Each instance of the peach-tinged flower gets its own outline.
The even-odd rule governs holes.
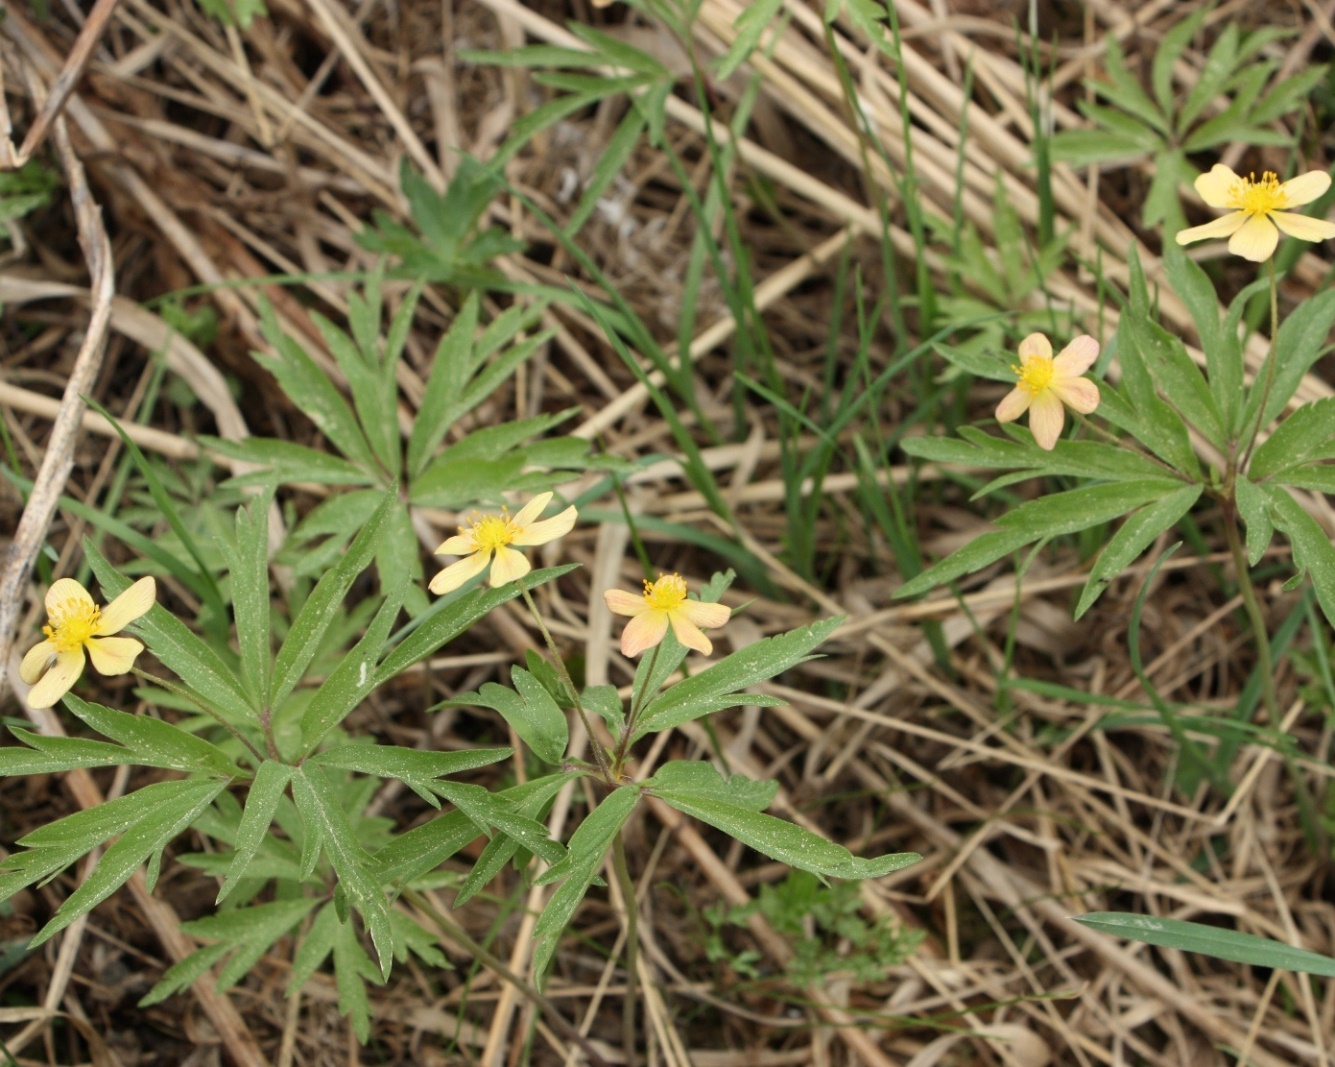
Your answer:
[[[712,644],[702,629],[722,627],[730,619],[731,609],[722,604],[688,600],[686,582],[678,574],[662,575],[654,582],[644,581],[644,595],[640,596],[620,590],[609,590],[604,593],[605,604],[613,613],[632,617],[623,632],[620,651],[629,658],[657,645],[662,641],[670,624],[678,641],[684,646],[706,655],[712,653]]]
[[[1276,174],[1267,170],[1258,182],[1253,174],[1244,179],[1224,164],[1216,164],[1209,172],[1198,177],[1194,184],[1199,195],[1210,207],[1230,209],[1231,213],[1206,224],[1177,232],[1176,241],[1181,245],[1204,239],[1229,237],[1229,252],[1255,262],[1264,262],[1275,252],[1280,232],[1302,240],[1314,242],[1335,237],[1335,223],[1283,210],[1308,204],[1325,193],[1332,183],[1330,175],[1322,171],[1312,171],[1280,183]]]
[[[491,565],[489,585],[498,587],[522,577],[532,569],[526,556],[509,546],[521,547],[541,545],[563,536],[573,528],[578,513],[573,506],[546,520],[535,521],[553,497],[550,491],[535,497],[512,517],[505,511],[500,515],[474,515],[468,527],[460,526],[459,533],[441,544],[435,553],[465,556],[435,575],[429,584],[430,591],[439,595],[453,591]]]
[[[83,670],[86,652],[96,670],[103,675],[127,674],[144,645],[133,638],[112,636],[153,607],[156,591],[154,578],[145,576],[116,597],[103,611],[80,582],[63,577],[52,584],[44,599],[49,621],[42,629],[47,638],[26,652],[20,666],[20,678],[32,687],[28,698],[29,706],[40,709],[52,706],[71,688]]]
[[[1080,376],[1097,360],[1099,345],[1092,336],[1084,335],[1075,338],[1054,359],[1050,342],[1042,333],[1032,333],[1021,342],[1018,351],[1022,363],[1012,367],[1019,380],[1017,386],[997,405],[996,418],[1001,422],[1013,421],[1028,410],[1030,428],[1037,444],[1045,450],[1053,449],[1064,425],[1064,406],[1083,414],[1089,414],[1099,405],[1100,395],[1096,383]]]

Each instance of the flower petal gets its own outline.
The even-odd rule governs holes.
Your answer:
[[[1279,236],[1279,230],[1265,216],[1252,216],[1230,239],[1228,246],[1230,252],[1253,262],[1263,262],[1269,259],[1277,247]]]
[[[524,576],[531,570],[531,564],[523,554],[507,547],[503,546],[497,548],[488,583],[494,589]]]
[[[491,552],[486,550],[476,552],[459,560],[440,571],[432,579],[428,587],[431,592],[438,595],[443,595],[457,589],[486,568],[491,556]]]
[[[1001,400],[997,408],[995,417],[1000,422],[1008,422],[1016,420],[1029,408],[1033,398],[1031,393],[1025,388],[1021,386],[1017,386]]]
[[[719,603],[688,600],[681,604],[677,611],[696,626],[707,629],[723,627],[729,620],[733,610],[729,607]]]
[[[628,657],[633,657],[660,643],[667,632],[668,624],[668,616],[666,611],[650,609],[639,614],[626,625],[621,638],[621,653]]]
[[[51,707],[69,690],[81,674],[85,660],[83,648],[81,646],[58,654],[56,662],[31,689],[28,698],[28,705],[35,709]]]
[[[28,651],[23,657],[19,670],[20,677],[25,684],[31,685],[37,682],[48,667],[49,663],[53,662],[57,654],[57,649],[55,643],[48,639],[40,642]]]
[[[618,589],[606,590],[603,595],[606,606],[614,614],[625,616],[635,616],[648,609],[644,596],[631,593]]]
[[[570,532],[576,522],[577,510],[572,506],[555,516],[548,519],[521,526],[511,544],[519,546],[531,546],[544,544],[557,539]]]
[[[1285,196],[1285,206],[1300,206],[1310,203],[1325,193],[1331,185],[1331,177],[1327,172],[1315,170],[1295,177],[1283,183],[1280,187]]]
[[[1276,211],[1269,214],[1270,220],[1286,235],[1307,241],[1317,242],[1335,237],[1335,225],[1325,220],[1294,213]]]
[[[1054,360],[1055,379],[1075,377],[1085,373],[1098,358],[1100,347],[1097,341],[1090,335],[1080,335],[1072,340]]]
[[[1029,415],[1029,426],[1037,444],[1044,450],[1052,450],[1061,432],[1065,420],[1064,409],[1060,400],[1051,389],[1042,392],[1033,398]]]
[[[136,658],[144,649],[144,645],[136,639],[124,637],[94,637],[87,641],[86,648],[94,668],[103,675],[119,675],[127,673],[131,668]]]
[[[435,550],[433,554],[462,556],[471,554],[479,550],[475,540],[468,534],[456,534],[445,541]]]
[[[554,494],[550,491],[537,495],[524,506],[511,520],[514,526],[522,528],[532,522],[544,511]]]
[[[1207,239],[1229,237],[1242,227],[1248,218],[1245,212],[1237,211],[1202,225],[1179,231],[1175,236],[1176,244],[1184,245]]]
[[[155,580],[151,577],[146,577],[137,581],[113,600],[102,612],[95,632],[95,636],[109,636],[117,633],[131,622],[139,618],[151,609],[155,602],[156,590]]]
[[[673,632],[679,642],[684,646],[707,656],[712,654],[712,642],[686,614],[679,608],[668,613]]]
[[[1216,163],[1208,173],[1200,175],[1193,184],[1198,194],[1207,205],[1217,208],[1233,208],[1231,193],[1242,179],[1228,166]]]
[[[1022,360],[1035,356],[1051,359],[1052,355],[1052,347],[1047,337],[1041,333],[1035,332],[1025,337],[1019,344],[1018,353]]]
[[[69,578],[60,578],[54,582],[48,590],[45,597],[45,606],[49,616],[59,610],[59,606],[68,600],[77,600],[91,607],[95,606],[95,602],[87,590],[76,580]]]
[[[1096,383],[1089,379],[1080,377],[1054,381],[1049,388],[1061,403],[1082,414],[1091,414],[1100,404],[1100,394]]]

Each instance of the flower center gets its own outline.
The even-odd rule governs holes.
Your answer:
[[[518,533],[509,515],[507,513],[500,515],[474,516],[470,530],[460,527],[460,533],[472,539],[478,551],[486,551],[495,550],[510,545]]]
[[[43,632],[54,644],[58,652],[67,652],[82,646],[96,633],[100,620],[101,608],[90,602],[74,598],[70,598],[57,604],[49,613],[49,624],[43,627]]]
[[[1270,171],[1265,171],[1260,181],[1256,180],[1254,174],[1245,179],[1241,179],[1230,189],[1229,206],[1253,216],[1264,216],[1273,211],[1284,209],[1287,205],[1287,197],[1276,174]]]
[[[1048,388],[1055,374],[1054,362],[1051,358],[1040,355],[1032,355],[1025,358],[1022,365],[1012,365],[1012,369],[1019,379],[1019,385],[1034,397]]]
[[[653,584],[645,580],[645,600],[650,609],[657,611],[670,611],[680,606],[687,598],[687,586],[685,580],[675,573],[671,575],[661,575]]]

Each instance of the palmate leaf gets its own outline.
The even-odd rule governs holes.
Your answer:
[[[1326,342],[1335,319],[1335,289],[1326,289],[1303,301],[1283,319],[1276,337],[1272,357],[1275,361],[1275,371],[1265,410],[1259,424],[1262,428],[1268,426],[1285,408],[1305,374],[1326,350]],[[1242,425],[1247,428],[1254,424],[1264,390],[1261,382],[1254,382],[1248,396]]]
[[[1295,580],[1305,572],[1311,577],[1318,601],[1328,620],[1335,626],[1335,548],[1321,526],[1283,487],[1265,486],[1263,490],[1269,498],[1274,526],[1286,535],[1292,547],[1294,564],[1298,573]]]
[[[273,945],[276,941],[294,929],[317,904],[316,898],[296,898],[226,912],[182,924],[182,930],[193,937],[213,943],[200,948],[169,968],[149,992],[138,1002],[141,1007],[151,1006],[189,987],[216,962],[230,954],[232,958],[219,974],[216,987],[221,992],[236,984]]]
[[[527,856],[531,854],[517,838],[504,833],[490,840],[455,899],[455,908],[461,907],[495,877],[503,867],[518,855],[522,849]],[[577,776],[579,771],[548,776],[507,790],[502,795],[520,816],[536,820],[545,812],[559,791]]]
[[[746,688],[773,677],[811,658],[811,651],[826,639],[844,620],[838,615],[774,637],[764,639],[732,654],[696,675],[677,683],[652,700],[640,715],[632,741],[651,733],[662,731],[725,708],[742,705],[774,706],[783,702],[774,698],[743,692]]]
[[[336,903],[331,902],[323,907],[303,938],[294,958],[292,972],[287,989],[289,995],[300,989],[329,956],[333,955],[340,1013],[350,1018],[359,1040],[364,1043],[369,1039],[371,1010],[365,986],[369,982],[378,984],[384,979],[362,947],[352,924],[341,920]]]
[[[546,884],[561,879],[533,929],[537,945],[534,957],[534,968],[541,989],[561,935],[592,883],[614,838],[631,814],[640,796],[639,787],[628,786],[613,790],[585,819],[571,836],[565,858],[550,868],[537,880],[537,884]]]
[[[304,838],[303,869],[312,869],[320,851],[325,853],[338,878],[339,889],[362,918],[379,955],[381,974],[387,977],[392,961],[393,939],[389,923],[388,906],[383,888],[374,873],[375,865],[357,839],[338,795],[324,770],[309,763],[294,770],[291,782],[293,797],[301,816]]]
[[[19,843],[37,857],[28,861],[29,853],[18,854],[20,862],[48,868],[44,873],[62,868],[119,832],[121,836],[106,851],[90,875],[60,907],[31,943],[35,948],[100,903],[126,882],[139,866],[159,854],[164,847],[195,820],[227,784],[224,778],[194,778],[184,780],[158,783],[92,809],[74,814],[26,835]],[[15,855],[5,861],[6,866],[14,866]],[[155,863],[151,861],[150,890]]]
[[[1335,398],[1327,398],[1304,404],[1280,423],[1269,437],[1256,448],[1248,468],[1248,475],[1254,479],[1262,479],[1314,460],[1330,458],[1335,446]]]
[[[915,853],[888,854],[874,859],[860,859],[841,846],[794,824],[757,811],[772,783],[757,783],[735,777],[726,781],[708,764],[695,764],[696,770],[685,771],[681,764],[668,764],[666,778],[661,773],[643,783],[643,788],[676,809],[717,828],[767,856],[819,876],[858,879],[878,877],[918,862],[922,857]]]
[[[233,858],[215,902],[220,905],[243,878],[268,834],[275,812],[294,773],[293,766],[266,759],[259,767],[249,790],[244,811],[235,836]]]
[[[903,585],[895,593],[896,598],[915,596],[988,565],[1024,545],[1050,537],[1077,532],[1115,519],[1181,489],[1183,483],[1167,479],[1146,479],[1117,483],[1092,485],[1042,497],[1019,506],[996,521],[1001,529],[981,536]]]
[[[251,437],[237,442],[202,434],[199,441],[211,452],[257,466],[261,470],[231,477],[222,484],[227,487],[305,482],[328,485],[372,485],[378,480],[375,476],[347,459],[291,442],[273,439]]]
[[[328,629],[343,610],[343,601],[354,580],[369,564],[379,546],[392,511],[399,503],[395,493],[386,492],[378,509],[354,539],[347,552],[337,565],[323,576],[309,595],[293,622],[274,662],[268,705],[274,709],[286,699],[310,663]]]
[[[560,764],[569,741],[567,717],[546,688],[527,670],[514,665],[511,672],[514,690],[495,683],[485,683],[479,692],[462,694],[438,707],[485,707],[498,712],[540,759],[550,764]]]
[[[268,512],[274,496],[272,487],[254,498],[249,508],[237,508],[235,520],[235,544],[224,549],[232,579],[231,596],[240,656],[242,681],[255,708],[261,706],[268,690],[268,674],[271,660],[270,641],[270,587],[268,569]]]
[[[1249,565],[1254,566],[1259,562],[1272,540],[1274,525],[1270,517],[1268,497],[1264,491],[1242,474],[1238,474],[1235,479],[1235,495],[1238,511],[1245,525]]]
[[[367,743],[343,745],[320,753],[310,759],[307,763],[348,770],[363,774],[402,781],[435,807],[439,807],[434,794],[439,778],[499,762],[514,754],[509,747],[469,749],[447,752],[428,751],[396,746]]]
[[[1076,922],[1104,933],[1140,942],[1250,965],[1331,977],[1335,977],[1335,958],[1255,935],[1194,922],[1126,913],[1100,912],[1073,917]]]

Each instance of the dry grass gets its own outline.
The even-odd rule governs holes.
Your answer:
[[[777,811],[862,851],[920,850],[924,863],[861,890],[864,909],[927,935],[917,954],[876,981],[795,989],[778,980],[791,947],[757,916],[732,945],[760,950],[769,980],[750,984],[704,956],[699,908],[719,899],[741,904],[782,874],[655,803],[631,834],[647,943],[641,966],[657,1063],[679,1065],[1191,1064],[1328,1062],[1335,1026],[1335,985],[1127,945],[1070,923],[1069,914],[1115,908],[1183,918],[1222,916],[1240,928],[1335,954],[1327,859],[1310,852],[1299,827],[1292,773],[1265,747],[1240,751],[1232,800],[1171,789],[1176,747],[1160,723],[1104,724],[1105,709],[1000,687],[1013,611],[1013,672],[1112,697],[1140,697],[1126,654],[1127,617],[1138,583],[1118,582],[1080,625],[1068,613],[1083,574],[1074,556],[1045,551],[1017,591],[1009,570],[992,571],[959,603],[897,604],[890,551],[854,523],[856,477],[840,470],[827,481],[820,531],[830,578],[818,588],[781,566],[785,525],[774,414],[755,408],[748,439],[704,453],[784,598],[758,599],[730,636],[737,643],[837,610],[851,619],[778,709],[718,717],[716,738],[737,770],[782,781]],[[562,20],[598,20],[675,64],[670,38],[582,1],[366,4],[281,0],[244,35],[226,30],[179,0],[112,4],[62,120],[108,230],[118,297],[109,303],[88,279],[72,213],[60,203],[30,221],[27,250],[0,267],[6,321],[0,403],[24,464],[45,491],[97,501],[119,452],[103,421],[53,399],[79,372],[146,450],[183,462],[198,455],[191,432],[315,438],[253,363],[260,290],[313,350],[319,346],[304,300],[337,318],[346,310],[343,282],[214,288],[191,302],[217,310],[222,332],[206,353],[173,334],[144,302],[170,290],[298,272],[366,271],[373,263],[352,238],[374,208],[404,217],[397,175],[405,157],[438,184],[453,174],[456,148],[486,159],[542,94],[526,76],[459,62],[457,49],[574,42]],[[133,1005],[182,947],[174,922],[204,911],[213,889],[179,869],[154,894],[121,894],[40,952],[0,972],[5,1002],[42,1007],[0,1010],[4,1039],[19,1062],[232,1063],[580,1063],[580,1053],[487,969],[434,976],[402,968],[376,997],[375,1044],[358,1049],[323,977],[288,1002],[280,994],[291,959],[268,957],[229,999],[205,988],[143,1013]],[[871,191],[889,199],[896,251],[915,250],[884,166],[864,162],[820,34],[821,3],[792,0],[791,25],[768,56],[756,56],[763,100],[731,181],[737,203],[753,206],[747,183],[763,176],[781,213],[742,212],[764,308],[786,380],[819,381],[836,260],[848,242],[874,284],[881,228]],[[1038,220],[1023,77],[1010,24],[1023,5],[899,1],[921,197],[949,217],[962,151],[964,215],[990,239],[994,181],[1031,227]],[[647,147],[636,156],[581,242],[663,341],[674,338],[694,218],[671,173]],[[1158,577],[1143,624],[1149,671],[1163,697],[1215,711],[1232,707],[1251,660],[1236,603],[1221,603],[1211,571],[1223,556],[1178,557]],[[555,305],[545,315],[558,334],[494,417],[579,406],[579,432],[626,456],[676,452],[667,428],[588,320]],[[623,1062],[617,1038],[624,976],[593,949],[617,943],[621,902],[613,890],[586,901],[547,995],[609,1063]],[[1184,5],[1045,4],[1045,31],[1058,33],[1054,121],[1064,129],[1110,34],[1143,63]],[[577,530],[565,549],[586,567],[546,605],[569,652],[585,655],[589,682],[627,682],[597,590],[635,577],[621,525]],[[1073,251],[1125,285],[1127,248],[1142,240],[1155,278],[1157,237],[1129,227],[1144,168],[1079,173],[1058,167],[1052,184],[1060,226],[1074,227]],[[25,134],[77,38],[73,5],[54,5],[46,19],[12,5],[0,33],[11,122]],[[618,116],[607,107],[565,121],[510,166],[511,183],[558,218],[571,207],[564,189],[587,176]],[[127,784],[74,776],[0,784],[5,839]],[[893,169],[904,164],[896,74],[845,25],[834,31]],[[434,684],[455,691],[488,678],[537,639],[519,611],[490,619],[491,634],[437,667]],[[546,891],[510,888],[456,917],[480,937],[498,920],[497,950],[523,972]],[[703,328],[690,347],[701,390],[724,420],[734,327],[718,292],[705,285]],[[1330,729],[1289,669],[1278,680],[1301,779],[1324,796]],[[714,519],[674,462],[637,474],[628,491],[636,512],[713,530]],[[557,282],[577,272],[515,198],[500,198],[491,219],[534,244],[501,265],[509,277]],[[84,524],[62,511],[17,517],[13,493],[0,501],[27,564],[45,538],[71,562]],[[423,714],[423,692],[399,691],[368,713],[367,725],[415,741],[467,723]],[[420,400],[424,361],[451,312],[444,292],[429,295],[401,382],[405,418]],[[1333,46],[1329,4],[1285,7],[1298,35],[1283,46],[1292,70]],[[936,556],[963,542],[982,521],[959,505],[921,509],[923,548]],[[5,945],[23,942],[68,886],[60,883],[24,895],[0,922]],[[703,172],[702,117],[686,91],[670,100],[668,139]],[[741,0],[703,0],[697,46],[714,55],[731,39]],[[155,350],[198,400],[141,406]],[[661,565],[701,578],[717,564],[699,551],[648,536]],[[1050,280],[1056,302],[1096,312],[1094,280],[1071,268]],[[671,734],[640,765],[707,752],[703,730]],[[19,624],[26,566],[9,598],[0,645],[32,632],[36,597]],[[92,310],[110,331],[100,369],[79,357]],[[1327,266],[1309,254],[1291,274],[1289,298],[1321,283]],[[952,671],[937,670],[919,624],[940,620]],[[1238,1],[1215,9],[1202,43],[1226,20],[1256,18],[1259,6]],[[879,417],[892,424],[914,409],[907,386]],[[1164,321],[1191,338],[1185,309],[1165,298]],[[390,794],[381,809],[409,823],[418,810]],[[1330,396],[1328,384],[1309,376],[1299,397]],[[1193,51],[1176,75],[1188,87],[1201,57]],[[1284,618],[1292,599],[1272,590],[1272,619]],[[972,60],[975,93],[966,99],[959,72]],[[500,910],[512,891],[528,913]]]

